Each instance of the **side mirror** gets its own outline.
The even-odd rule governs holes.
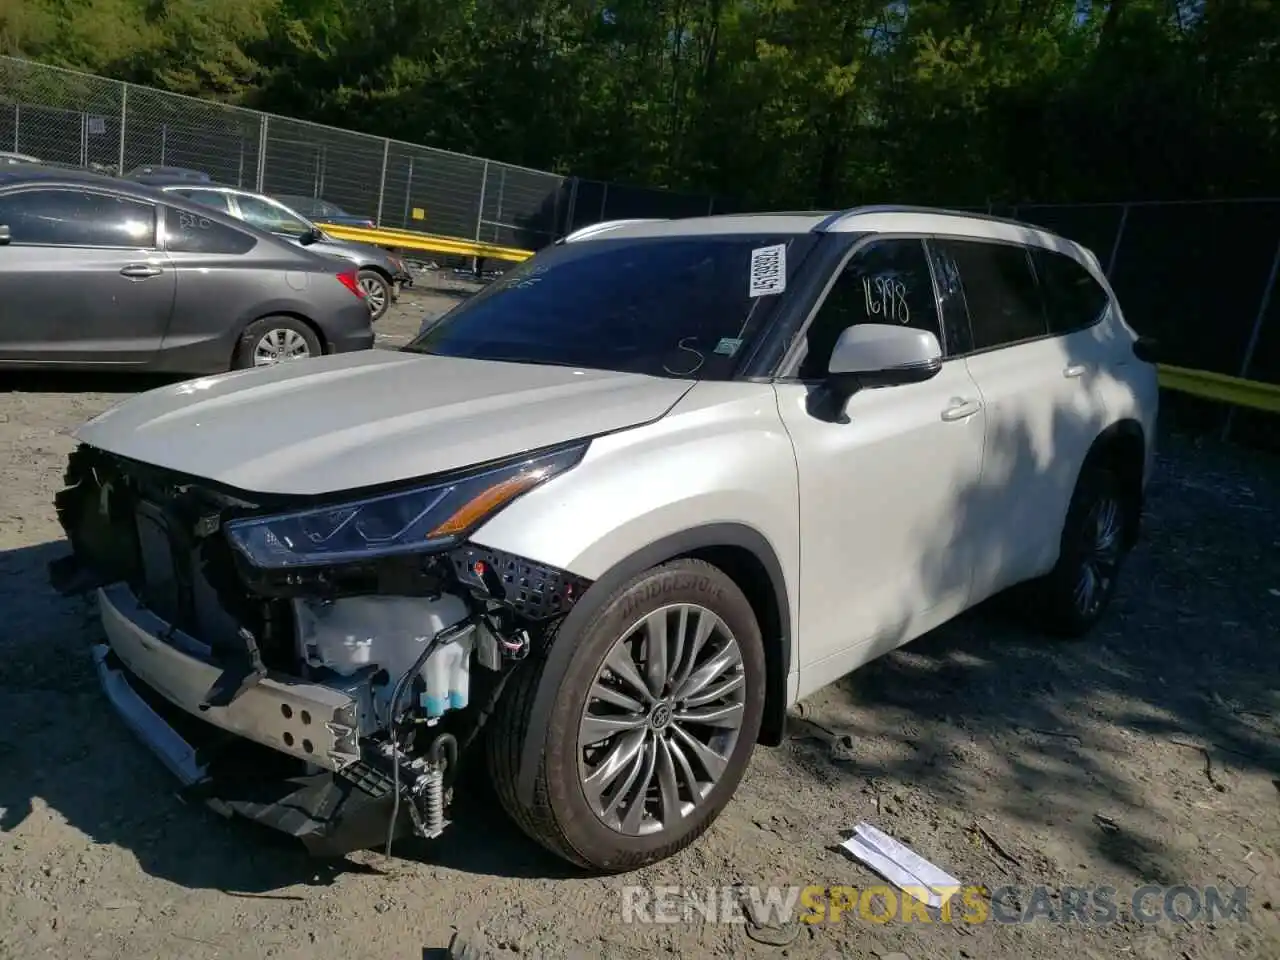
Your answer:
[[[0,245],[8,245],[11,241],[11,231],[9,225],[0,225]]]
[[[828,374],[820,392],[816,414],[838,421],[851,395],[862,389],[894,386],[923,382],[935,376],[941,370],[942,350],[936,336],[927,331],[889,324],[859,324],[848,328],[840,335],[828,364]]]
[[[1132,348],[1135,356],[1139,361],[1152,364],[1157,363],[1159,354],[1158,343],[1150,337],[1140,336],[1135,341]]]

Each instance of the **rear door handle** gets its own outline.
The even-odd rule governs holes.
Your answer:
[[[969,418],[981,410],[982,405],[978,400],[972,399],[956,398],[942,411],[941,420],[950,422]]]
[[[119,271],[122,276],[134,280],[140,280],[158,276],[163,272],[161,268],[148,264],[131,264],[124,267]]]
[[[1067,366],[1063,371],[1064,378],[1080,378],[1086,371],[1086,366],[1081,364]]]

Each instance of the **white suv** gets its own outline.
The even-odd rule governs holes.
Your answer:
[[[57,506],[75,552],[50,571],[64,592],[96,590],[107,642],[94,649],[105,689],[130,726],[210,805],[288,830],[317,851],[337,852],[444,829],[458,770],[479,750],[505,807],[530,835],[567,860],[600,871],[621,871],[664,858],[698,838],[733,795],[756,743],[778,744],[789,705],[998,592],[1018,585],[1049,632],[1080,635],[1102,616],[1138,527],[1156,427],[1157,380],[1146,346],[1127,325],[1094,255],[1074,243],[1025,224],[927,209],[862,208],[835,214],[778,214],[599,224],[545,250],[427,328],[404,351],[346,354],[181,383],[139,395],[83,426]]]

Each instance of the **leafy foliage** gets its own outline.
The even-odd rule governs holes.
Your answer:
[[[176,90],[537,167],[596,177],[715,192],[754,206],[825,206],[875,200],[959,203],[1191,198],[1274,193],[1280,161],[1280,4],[1268,0],[489,0],[0,0],[0,50]]]

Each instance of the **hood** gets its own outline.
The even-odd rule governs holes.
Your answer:
[[[111,453],[223,484],[246,492],[305,495],[335,493],[449,471],[580,438],[639,425],[661,417],[693,386],[691,381],[568,367],[481,361],[374,350],[299,361],[182,382],[139,394],[89,421],[75,433],[78,440]]]

